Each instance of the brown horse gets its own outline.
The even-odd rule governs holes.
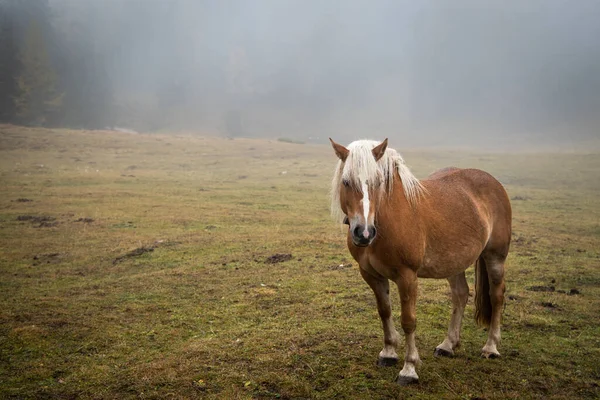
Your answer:
[[[395,150],[387,148],[387,139],[381,143],[364,140],[353,142],[347,148],[330,140],[339,159],[332,182],[332,214],[348,225],[347,244],[350,252],[359,265],[361,275],[374,292],[384,331],[384,349],[379,353],[378,366],[396,365],[398,358],[396,350],[399,337],[392,320],[389,293],[389,279],[398,285],[401,303],[401,325],[405,335],[406,347],[404,366],[397,379],[398,384],[419,382],[415,368],[421,361],[415,344],[417,277],[447,279],[450,284],[453,309],[446,338],[435,349],[435,356],[452,356],[460,341],[460,328],[469,290],[465,277],[465,269],[475,263],[475,317],[478,323],[489,327],[487,342],[482,350],[482,357],[493,358],[500,356],[497,347],[500,340],[501,315],[504,301],[504,263],[508,253],[511,236],[511,206],[503,186],[488,173],[474,169],[445,168],[420,181],[410,171],[399,154]]]

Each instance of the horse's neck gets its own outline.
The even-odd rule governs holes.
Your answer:
[[[410,204],[406,197],[403,187],[398,176],[396,177],[392,193],[388,195],[384,195],[384,199],[381,204],[380,217],[378,223],[378,230],[386,237],[393,238],[394,246],[407,246],[412,249],[424,247],[425,236],[423,222],[419,210],[418,202],[414,205]]]

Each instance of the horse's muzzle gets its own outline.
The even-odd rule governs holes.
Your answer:
[[[371,244],[377,234],[377,230],[374,226],[370,226],[364,227],[366,226],[358,224],[351,228],[351,232],[353,244],[359,247],[365,247]]]

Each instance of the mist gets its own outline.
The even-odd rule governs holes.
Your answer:
[[[321,144],[330,136],[343,143],[360,138],[390,138],[395,147],[482,147],[490,149],[565,147],[587,147],[600,143],[600,2],[593,0],[461,1],[370,1],[230,0],[222,1],[66,0],[28,1],[0,0],[5,30],[0,55],[23,48],[32,22],[42,18],[43,41],[57,78],[53,89],[62,100],[49,117],[35,120],[4,108],[3,121],[85,128],[123,127],[146,132],[185,132],[236,137],[282,137]],[[11,75],[17,78],[23,69],[23,62],[13,65]]]

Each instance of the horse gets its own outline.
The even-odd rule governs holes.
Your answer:
[[[505,293],[504,266],[510,246],[512,213],[509,198],[501,183],[486,172],[476,169],[443,168],[420,181],[415,177],[396,150],[387,147],[388,139],[380,143],[372,140],[353,141],[347,148],[329,139],[339,160],[332,179],[331,200],[331,212],[335,219],[348,225],[347,246],[352,256],[358,263],[361,276],[374,292],[384,335],[384,346],[376,362],[380,366],[391,366],[398,363],[397,346],[400,337],[393,324],[389,294],[389,280],[398,286],[401,304],[401,325],[405,338],[405,362],[396,380],[399,385],[417,383],[419,379],[416,368],[421,363],[415,340],[418,278],[447,279],[451,288],[452,312],[446,337],[434,350],[434,356],[452,356],[460,343],[460,332],[464,310],[470,292],[464,273],[470,265],[475,264],[475,321],[488,328],[488,337],[480,355],[486,358],[499,358],[500,327]]]

